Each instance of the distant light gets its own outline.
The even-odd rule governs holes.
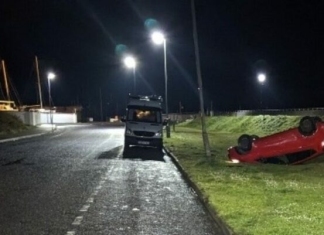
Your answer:
[[[154,43],[160,45],[158,44],[162,44],[165,40],[165,38],[163,34],[163,33],[156,31],[157,32],[153,32],[151,36],[152,39]]]
[[[135,58],[131,56],[127,56],[124,60],[124,64],[125,64],[127,68],[135,68],[136,66],[136,62]]]
[[[57,76],[53,73],[51,72],[49,72],[47,77],[49,78],[47,79],[53,79]]]
[[[266,75],[264,74],[259,74],[258,76],[258,80],[260,83],[264,83],[266,79]]]

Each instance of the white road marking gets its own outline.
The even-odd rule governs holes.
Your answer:
[[[90,204],[85,204],[87,205],[83,205],[83,206],[80,210],[80,212],[87,212],[90,206]]]
[[[89,203],[93,203],[94,202],[94,198],[93,197],[89,197],[91,198],[87,198],[89,199],[85,202]]]
[[[91,195],[86,202],[88,204],[84,204],[82,208],[78,211],[83,212],[87,212],[91,205],[90,204],[94,202],[94,196],[95,196],[100,192],[98,191],[102,188],[102,184],[105,183],[105,180],[102,179],[108,179],[109,176],[111,172],[114,168],[114,166],[111,166],[110,168],[105,175],[107,176],[101,178],[101,180],[99,184],[96,188],[95,190]],[[83,220],[83,216],[77,216],[73,222],[72,225],[77,226],[75,225],[80,225]],[[66,235],[75,235],[76,233],[76,231],[70,230],[72,231],[68,231]]]
[[[83,219],[83,216],[77,216],[72,224],[73,225],[80,225]]]
[[[99,190],[103,187],[100,185],[96,187],[96,190]]]
[[[91,195],[92,197],[97,196],[97,195],[99,191],[97,190],[95,190]]]
[[[139,174],[140,173],[136,172],[136,179],[138,185],[139,183]]]
[[[62,136],[65,132],[62,132],[58,134],[51,137],[52,138],[54,138]]]

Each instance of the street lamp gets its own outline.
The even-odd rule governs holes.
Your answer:
[[[264,82],[265,84],[266,79],[266,75],[263,73],[259,73],[257,77],[258,81],[261,85],[260,88],[260,108],[262,108],[262,89]]]
[[[152,41],[156,44],[159,45],[163,44],[164,50],[164,66],[165,84],[165,97],[166,111],[166,115],[167,119],[169,118],[168,111],[168,100],[167,83],[168,79],[167,72],[167,65],[166,46],[166,40],[164,34],[158,31],[156,31],[151,34]],[[166,127],[167,137],[168,138],[170,138],[170,127],[169,122]]]
[[[50,80],[53,80],[56,76],[54,73],[50,72],[49,72],[47,77],[48,79],[48,85],[49,99],[49,105],[51,108],[51,91]]]
[[[51,106],[51,91],[50,80],[54,79],[57,76],[54,73],[50,72],[49,72],[47,76],[48,80],[48,86],[49,98],[49,102],[50,116],[50,120],[52,131],[52,132],[54,131],[53,126],[53,116]]]
[[[126,58],[125,56],[124,63],[127,68],[133,69],[134,86],[134,94],[136,94],[136,71],[135,73],[136,69],[136,62],[135,58],[131,56],[127,56]]]

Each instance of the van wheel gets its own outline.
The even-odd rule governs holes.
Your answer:
[[[252,146],[253,139],[250,135],[244,134],[242,135],[238,138],[238,148],[243,151],[246,152],[251,150]]]
[[[160,151],[162,151],[163,147],[163,143],[162,142],[157,145],[157,149]]]
[[[316,130],[316,122],[314,118],[308,116],[304,116],[300,121],[298,129],[301,134],[305,136],[309,136],[313,134]]]
[[[125,151],[129,150],[130,146],[128,142],[125,141],[124,144],[124,151]]]

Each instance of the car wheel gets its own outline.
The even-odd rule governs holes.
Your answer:
[[[251,135],[251,138],[254,140],[259,139],[259,136],[257,135]]]
[[[304,116],[300,121],[298,129],[301,134],[307,136],[312,135],[316,130],[316,120],[315,122],[314,118],[308,116]]]
[[[315,123],[322,122],[322,119],[320,117],[316,116],[314,118],[313,116],[313,121],[314,119]]]
[[[246,152],[251,150],[252,146],[253,139],[252,136],[245,134],[241,135],[238,139],[238,148],[243,151]]]

